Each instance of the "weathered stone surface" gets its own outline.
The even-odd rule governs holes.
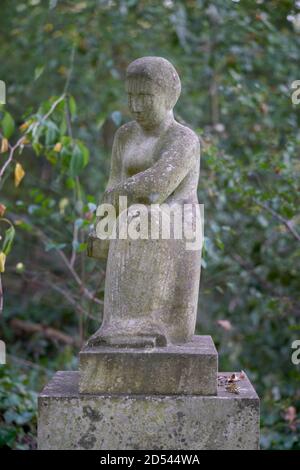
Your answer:
[[[165,207],[162,213],[172,211],[177,216],[170,218],[170,232],[174,233],[180,224],[178,217],[184,210],[182,237],[154,238],[149,229],[147,238],[135,238],[128,235],[126,239],[118,236],[114,239],[104,240],[98,235],[100,222],[109,217],[99,215],[88,242],[88,254],[93,257],[107,259],[103,321],[101,327],[89,340],[89,347],[108,345],[114,347],[117,343],[134,347],[147,346],[150,338],[159,346],[189,342],[194,334],[196,322],[201,260],[201,244],[197,235],[200,223],[197,189],[200,171],[200,145],[198,136],[189,128],[178,123],[174,118],[173,109],[179,97],[181,89],[180,79],[173,65],[162,57],[142,57],[129,64],[126,76],[126,86],[129,108],[134,120],[120,127],[115,135],[112,151],[110,176],[101,204],[110,204],[121,231],[137,220],[142,222],[141,211],[146,210],[146,219],[154,219],[154,225],[158,225],[159,213],[152,206]],[[126,198],[128,208],[134,208],[132,214],[121,208],[120,198]],[[187,233],[194,235],[195,243],[193,249],[186,247],[191,244]]]
[[[38,449],[87,449],[102,450],[169,449],[173,450],[188,449],[257,449],[259,445],[259,400],[247,377],[239,383],[240,391],[239,396],[228,392],[223,387],[219,387],[217,396],[206,397],[189,395],[181,396],[106,394],[100,395],[78,394],[78,372],[58,372],[39,396]]]
[[[105,393],[170,394],[216,395],[217,389],[218,355],[211,336],[194,336],[191,342],[180,345],[172,345],[165,347],[143,348],[116,348],[110,347],[86,348],[80,352],[80,364],[79,369],[80,373],[79,390],[83,393]]]

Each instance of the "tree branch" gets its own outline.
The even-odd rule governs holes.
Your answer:
[[[33,333],[42,333],[46,337],[52,340],[54,340],[70,345],[79,346],[79,342],[78,339],[72,337],[56,329],[40,324],[29,322],[24,321],[19,319],[12,319],[10,324],[13,329],[20,330],[30,334]]]
[[[300,234],[294,229],[292,221],[286,219],[274,210],[265,204],[262,203],[255,199],[255,203],[269,213],[275,218],[283,224],[293,236],[296,240],[300,242]]]

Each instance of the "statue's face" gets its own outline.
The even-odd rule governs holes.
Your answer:
[[[128,103],[130,111],[134,118],[143,128],[148,129],[152,128],[160,124],[168,113],[168,108],[167,108],[165,95],[161,92],[155,93],[151,87],[132,87],[128,86]]]

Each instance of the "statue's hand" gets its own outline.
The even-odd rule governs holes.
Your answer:
[[[109,248],[109,244],[110,240],[108,239],[103,240],[97,237],[95,232],[94,231],[89,234],[87,242],[87,255],[94,258],[98,259],[107,260]]]

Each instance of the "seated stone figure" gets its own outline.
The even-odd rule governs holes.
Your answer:
[[[186,237],[166,239],[124,239],[98,240],[94,231],[89,238],[88,255],[96,257],[107,257],[104,310],[102,326],[88,341],[88,346],[109,345],[116,347],[142,347],[184,343],[190,340],[194,333],[196,320],[201,258],[201,249],[186,250]],[[197,190],[200,168],[200,149],[198,137],[192,130],[180,124],[174,119],[173,110],[181,91],[180,78],[171,63],[161,57],[143,57],[132,62],[127,69],[126,83],[129,107],[134,120],[120,127],[115,135],[112,153],[110,178],[102,202],[113,204],[120,219],[119,196],[126,196],[128,207],[137,204],[144,204],[151,215],[151,205],[166,205],[176,212],[187,204],[191,207],[198,205]],[[194,231],[197,214],[193,209],[185,212],[185,222]],[[128,218],[133,217],[128,210]]]

